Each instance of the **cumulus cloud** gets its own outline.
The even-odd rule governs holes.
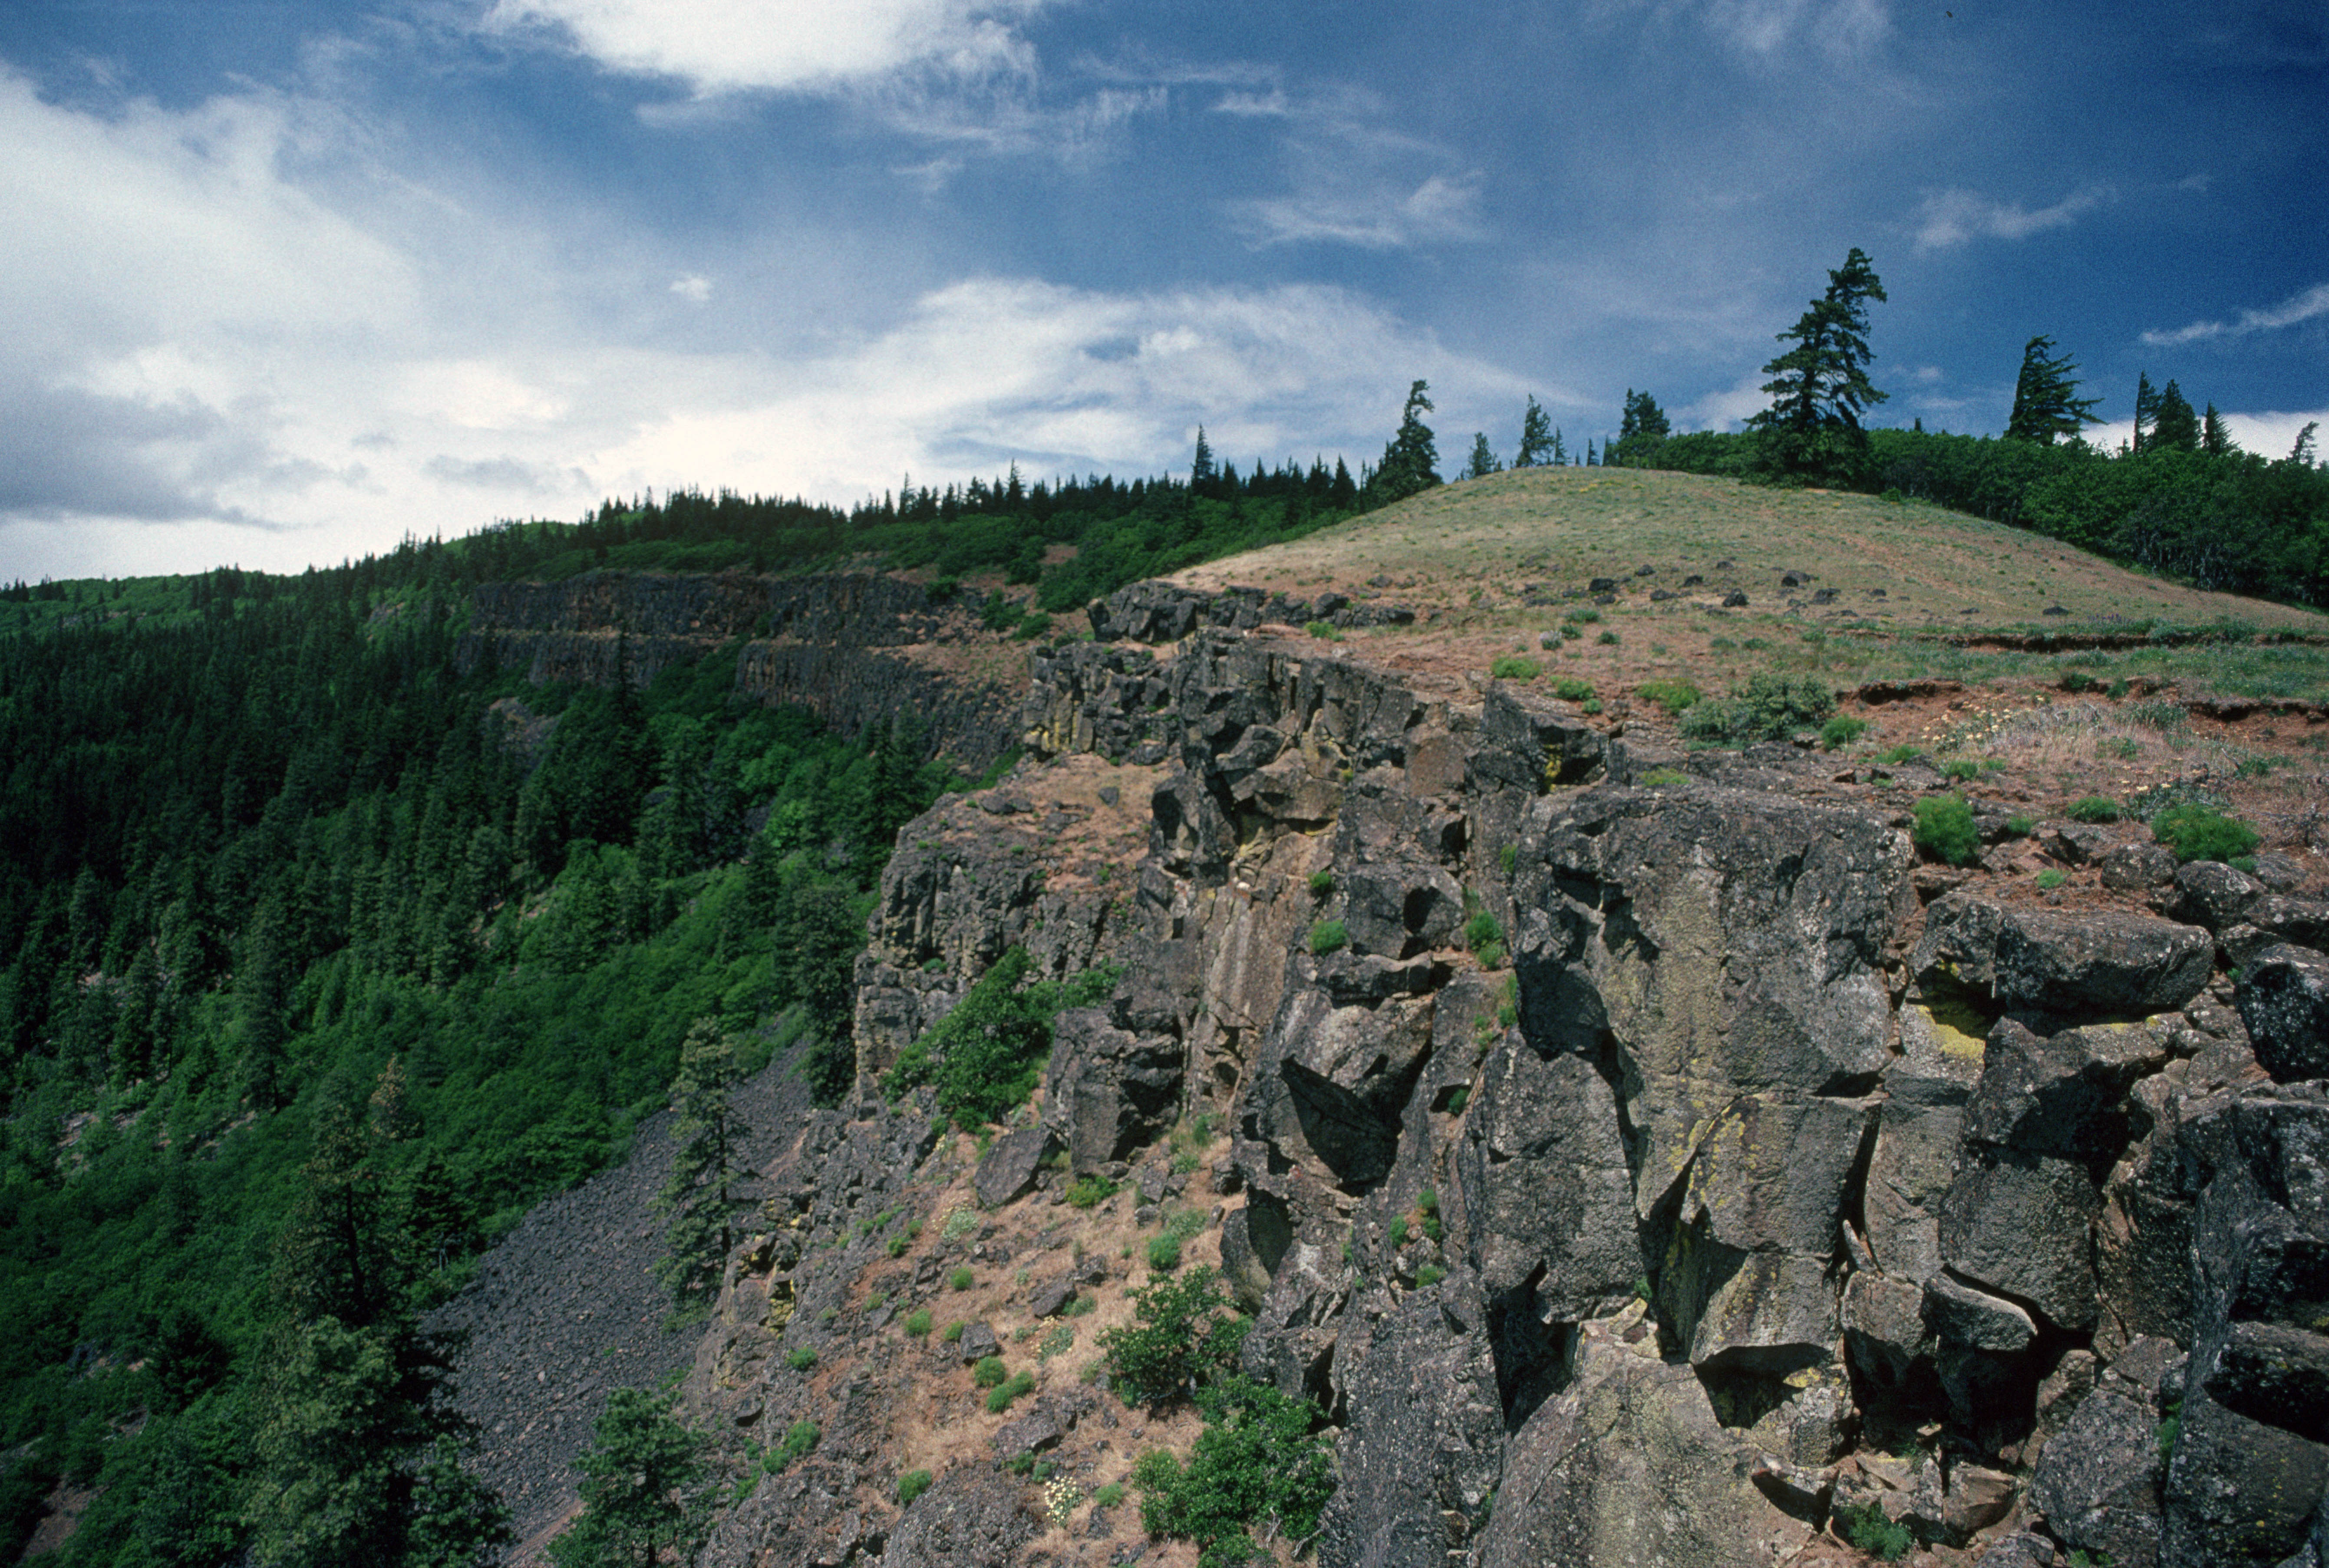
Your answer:
[[[2242,336],[2258,332],[2277,330],[2329,315],[2329,284],[2321,284],[2305,290],[2269,308],[2246,310],[2233,322],[2201,320],[2174,330],[2147,330],[2141,334],[2141,342],[2149,346],[2172,346],[2229,336]]]
[[[1040,9],[1044,0],[497,0],[487,23],[514,31],[545,29],[611,70],[678,79],[701,96],[741,90],[829,91],[914,69],[966,78],[1030,70],[1032,53],[1013,24]]]
[[[1489,364],[1449,352],[1359,293],[1318,286],[1117,292],[1065,288],[1026,277],[976,277],[902,294],[890,305],[853,277],[854,315],[809,305],[815,334],[712,331],[698,341],[582,304],[604,290],[542,262],[574,249],[514,215],[450,202],[437,230],[345,194],[327,204],[288,174],[297,107],[244,99],[178,114],[138,105],[108,118],[43,102],[21,81],[0,78],[0,198],[16,221],[0,231],[0,300],[13,330],[0,340],[0,548],[17,575],[193,568],[226,559],[279,570],[391,547],[408,531],[459,533],[499,516],[572,516],[601,496],[698,484],[848,502],[913,472],[938,477],[1018,460],[1032,470],[1147,473],[1179,465],[1196,422],[1240,459],[1373,451],[1396,422],[1400,391],[1422,374],[1450,401],[1518,402],[1524,389]],[[631,298],[660,298],[676,324],[751,303],[648,255],[624,258]],[[479,256],[509,257],[504,276],[476,265]]]
[[[1969,190],[1953,188],[1927,195],[1912,219],[1919,249],[1954,249],[1976,239],[2020,239],[2040,232],[2068,226],[2079,217],[2116,199],[2115,190],[2105,183],[2081,188],[2050,206],[2032,211],[2017,204],[1994,202]]]

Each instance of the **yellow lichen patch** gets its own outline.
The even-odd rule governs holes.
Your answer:
[[[1943,1053],[1976,1061],[1984,1056],[1985,1038],[1992,1022],[1977,1004],[1974,992],[1952,979],[1928,980],[1924,986],[1925,1001],[1910,1005],[1931,1025],[1935,1038]]]

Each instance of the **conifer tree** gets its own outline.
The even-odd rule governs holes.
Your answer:
[[[2139,455],[2151,445],[2151,431],[2155,423],[2159,408],[2159,396],[2148,381],[2147,373],[2139,372],[2135,405],[2131,446],[2132,452]]]
[[[658,1197],[657,1208],[669,1216],[665,1256],[656,1267],[659,1280],[673,1295],[682,1317],[694,1317],[707,1307],[734,1240],[737,1212],[736,1183],[750,1174],[738,1163],[739,1143],[745,1131],[732,1106],[732,1091],[740,1075],[733,1041],[712,1018],[695,1022],[683,1043],[679,1070],[672,1086],[675,1134],[682,1140],[670,1177]]]
[[[2159,393],[2155,418],[2145,449],[2163,448],[2192,452],[2200,450],[2202,432],[2197,415],[2173,379]]]
[[[1843,267],[1830,271],[1828,288],[1778,340],[1795,346],[1763,367],[1774,378],[1761,388],[1773,397],[1772,406],[1748,421],[1759,437],[1759,458],[1766,467],[1784,475],[1814,482],[1847,479],[1865,451],[1867,439],[1860,415],[1889,396],[1874,387],[1868,376],[1868,302],[1887,299],[1870,258],[1856,247],[1850,249]]]
[[[1436,440],[1432,431],[1421,420],[1420,415],[1434,411],[1425,380],[1413,381],[1404,407],[1400,425],[1367,486],[1371,501],[1380,507],[1443,484],[1437,469]]]
[[[2202,418],[2201,442],[2202,449],[2212,455],[2222,456],[2235,454],[2239,449],[2222,417],[2211,401],[2207,406]]]
[[[1215,460],[1201,424],[1197,430],[1190,483],[1192,491],[1201,493],[1207,489],[1218,476]]]
[[[1551,464],[1558,466],[1560,460],[1557,441],[1545,413],[1535,399],[1530,395],[1524,413],[1520,445],[1513,466],[1516,469]]]
[[[654,1568],[669,1550],[682,1562],[690,1561],[710,1522],[699,1440],[674,1418],[666,1404],[637,1389],[614,1389],[595,1425],[592,1447],[576,1461],[584,1477],[580,1488],[584,1512],[550,1546],[551,1561],[560,1568]]]
[[[2067,355],[2051,355],[2055,340],[2041,334],[2028,341],[2017,380],[2014,401],[2004,436],[2051,446],[2058,437],[2076,437],[2086,424],[2098,422],[2092,411],[2099,399],[2078,399],[2077,364]]]
[[[1502,471],[1503,465],[1495,455],[1485,432],[1477,432],[1471,455],[1462,477],[1468,479],[1482,478]]]
[[[1650,393],[1628,389],[1625,399],[1615,461],[1627,465],[1645,465],[1650,455],[1671,435],[1671,421]],[[1608,451],[1605,448],[1605,461],[1610,460]]]

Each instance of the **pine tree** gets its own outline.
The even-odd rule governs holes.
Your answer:
[[[679,1070],[672,1086],[675,1134],[682,1139],[671,1175],[657,1198],[657,1209],[669,1216],[665,1256],[657,1266],[658,1279],[672,1293],[683,1317],[693,1317],[707,1308],[734,1241],[737,1212],[736,1183],[750,1174],[738,1162],[738,1144],[746,1130],[732,1108],[732,1091],[740,1075],[733,1042],[714,1018],[698,1019],[683,1043]]]
[[[1649,392],[1628,390],[1625,399],[1615,461],[1626,466],[1645,466],[1655,447],[1671,435],[1671,421]],[[1605,447],[1605,462],[1609,458]]]
[[[1201,493],[1210,487],[1219,475],[1215,461],[1202,424],[1197,430],[1190,484],[1192,491]]]
[[[640,1390],[613,1389],[594,1427],[592,1447],[575,1462],[584,1476],[580,1488],[584,1511],[550,1546],[551,1561],[561,1568],[654,1568],[668,1549],[682,1562],[690,1561],[709,1524],[700,1441],[674,1417],[667,1405]]]
[[[2150,446],[2150,433],[2156,420],[2159,406],[2159,397],[2149,382],[2146,373],[2139,372],[2137,389],[2136,393],[2131,450],[2139,455]]]
[[[2301,467],[2311,466],[2315,461],[2315,437],[2318,427],[2318,421],[2310,421],[2301,429],[2294,443],[2287,462]]]
[[[2155,419],[2145,449],[2161,448],[2193,452],[2200,450],[2202,432],[2197,415],[2173,379],[2159,393]]]
[[[1414,380],[1405,404],[1400,428],[1389,445],[1367,487],[1371,502],[1376,506],[1386,505],[1444,483],[1437,471],[1436,440],[1431,430],[1423,424],[1419,415],[1434,411],[1425,380]]]
[[[1761,388],[1774,398],[1772,406],[1748,421],[1759,437],[1758,456],[1765,467],[1784,475],[1815,482],[1847,479],[1865,451],[1867,438],[1860,415],[1888,397],[1869,380],[1868,302],[1887,299],[1870,258],[1855,246],[1841,268],[1831,270],[1827,289],[1777,341],[1796,345],[1763,367],[1774,378]]]
[[[1527,400],[1519,448],[1513,465],[1517,469],[1552,464],[1558,465],[1560,460],[1556,440],[1544,411],[1532,394]]]
[[[1501,472],[1503,465],[1495,455],[1485,432],[1477,432],[1469,461],[1462,477],[1467,479],[1482,478]]]
[[[2098,422],[2092,410],[2100,399],[2077,398],[2076,363],[2067,355],[2051,355],[2055,341],[2041,334],[2028,341],[2018,377],[2014,401],[2004,436],[2051,446],[2058,437],[2076,438],[2085,425]]]
[[[2239,448],[2221,414],[2211,401],[2207,405],[2202,419],[2201,442],[2202,450],[2212,455],[2224,456],[2237,453]]]

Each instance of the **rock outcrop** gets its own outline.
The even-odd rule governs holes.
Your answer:
[[[1923,1540],[2019,1564],[2106,1552],[2117,1564],[2317,1564],[2329,1512],[2329,1094],[2323,955],[2268,933],[2303,931],[2303,903],[2233,871],[2143,864],[2069,823],[2059,833],[2126,896],[2113,908],[2040,906],[1998,878],[1950,891],[1919,869],[1902,801],[1839,787],[1791,746],[1680,757],[1528,688],[1436,686],[1267,629],[1277,621],[1385,613],[1142,585],[1092,608],[1097,640],[1042,652],[1019,718],[1031,757],[995,792],[952,801],[903,831],[859,974],[859,1069],[868,1085],[1011,945],[1026,946],[1044,975],[1116,963],[1116,993],[1061,1020],[1037,1120],[996,1140],[976,1178],[991,1205],[1040,1203],[1073,1174],[1119,1180],[1191,1112],[1227,1120],[1219,1255],[1252,1327],[1241,1351],[1248,1374],[1315,1398],[1336,1429],[1340,1487],[1315,1545],[1324,1568],[1771,1563],[1834,1532],[1839,1509],[1873,1508]],[[831,1265],[768,1240],[735,1273],[700,1375],[720,1400],[742,1397],[783,1347],[842,1342],[818,1321]],[[837,1556],[796,1556],[774,1521],[759,1526],[766,1562],[976,1561],[1028,1549],[993,1475],[968,1464]],[[869,1094],[855,1122],[815,1122],[798,1150],[807,1235],[840,1236],[928,1150],[910,1108],[878,1112]],[[1026,1285],[1042,1319],[1074,1296],[1058,1270]],[[825,1399],[880,1397],[872,1373]],[[781,1330],[766,1318],[780,1282],[794,1306]]]

